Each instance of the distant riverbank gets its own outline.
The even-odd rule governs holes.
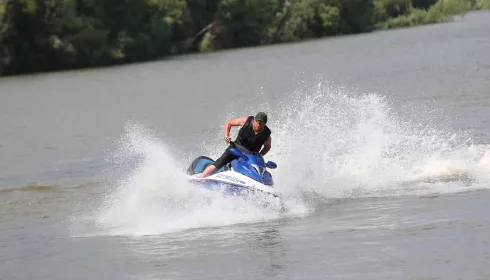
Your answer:
[[[375,30],[405,27],[448,21],[455,15],[476,9],[490,9],[490,0],[373,0],[369,1],[345,0],[219,0],[199,1],[177,0],[132,0],[128,1],[62,0],[0,0],[0,75],[9,75],[112,65],[153,60],[172,55],[298,41],[307,39],[367,32]]]

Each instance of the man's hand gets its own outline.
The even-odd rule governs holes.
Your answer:
[[[248,117],[242,117],[240,118],[233,119],[231,120],[227,120],[225,123],[224,129],[224,133],[225,137],[224,138],[226,143],[230,143],[231,139],[230,135],[229,137],[230,131],[232,126],[243,126],[247,120]]]
[[[265,140],[264,146],[260,152],[261,155],[264,156],[266,155],[271,148],[271,143],[272,141],[270,135],[266,141]]]

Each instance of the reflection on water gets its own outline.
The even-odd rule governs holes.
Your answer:
[[[247,236],[245,238],[250,248],[255,254],[256,259],[259,260],[256,274],[262,276],[267,279],[278,279],[284,272],[283,270],[288,264],[284,261],[288,253],[288,246],[285,240],[281,236],[278,225],[274,224],[260,227],[258,231]]]

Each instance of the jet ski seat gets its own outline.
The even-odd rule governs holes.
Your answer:
[[[206,156],[199,156],[192,162],[187,171],[187,174],[190,175],[198,174],[203,172],[205,168],[214,163],[214,160]],[[231,163],[230,163],[214,172],[216,173],[230,170],[231,168]]]

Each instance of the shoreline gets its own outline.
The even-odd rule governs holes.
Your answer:
[[[191,59],[194,57],[201,57],[209,55],[215,55],[223,53],[252,50],[260,48],[287,46],[314,42],[316,41],[342,39],[357,36],[363,36],[382,32],[386,32],[431,26],[442,24],[446,24],[462,20],[469,14],[480,13],[485,13],[490,10],[474,10],[476,9],[458,14],[454,14],[447,16],[442,20],[434,22],[420,23],[415,25],[386,27],[388,21],[384,22],[381,27],[375,28],[369,31],[349,34],[343,34],[319,37],[305,38],[301,40],[293,41],[279,42],[268,44],[261,44],[246,46],[222,48],[209,51],[191,51],[167,55],[157,58],[134,61],[114,63],[110,63],[106,65],[91,66],[85,67],[76,67],[64,69],[60,69],[40,71],[27,71],[23,73],[0,75],[0,81],[3,80],[18,78],[24,78],[28,77],[33,78],[37,77],[41,75],[52,74],[68,73],[72,72],[105,70],[109,68],[133,66],[141,64],[154,63],[187,59]]]

